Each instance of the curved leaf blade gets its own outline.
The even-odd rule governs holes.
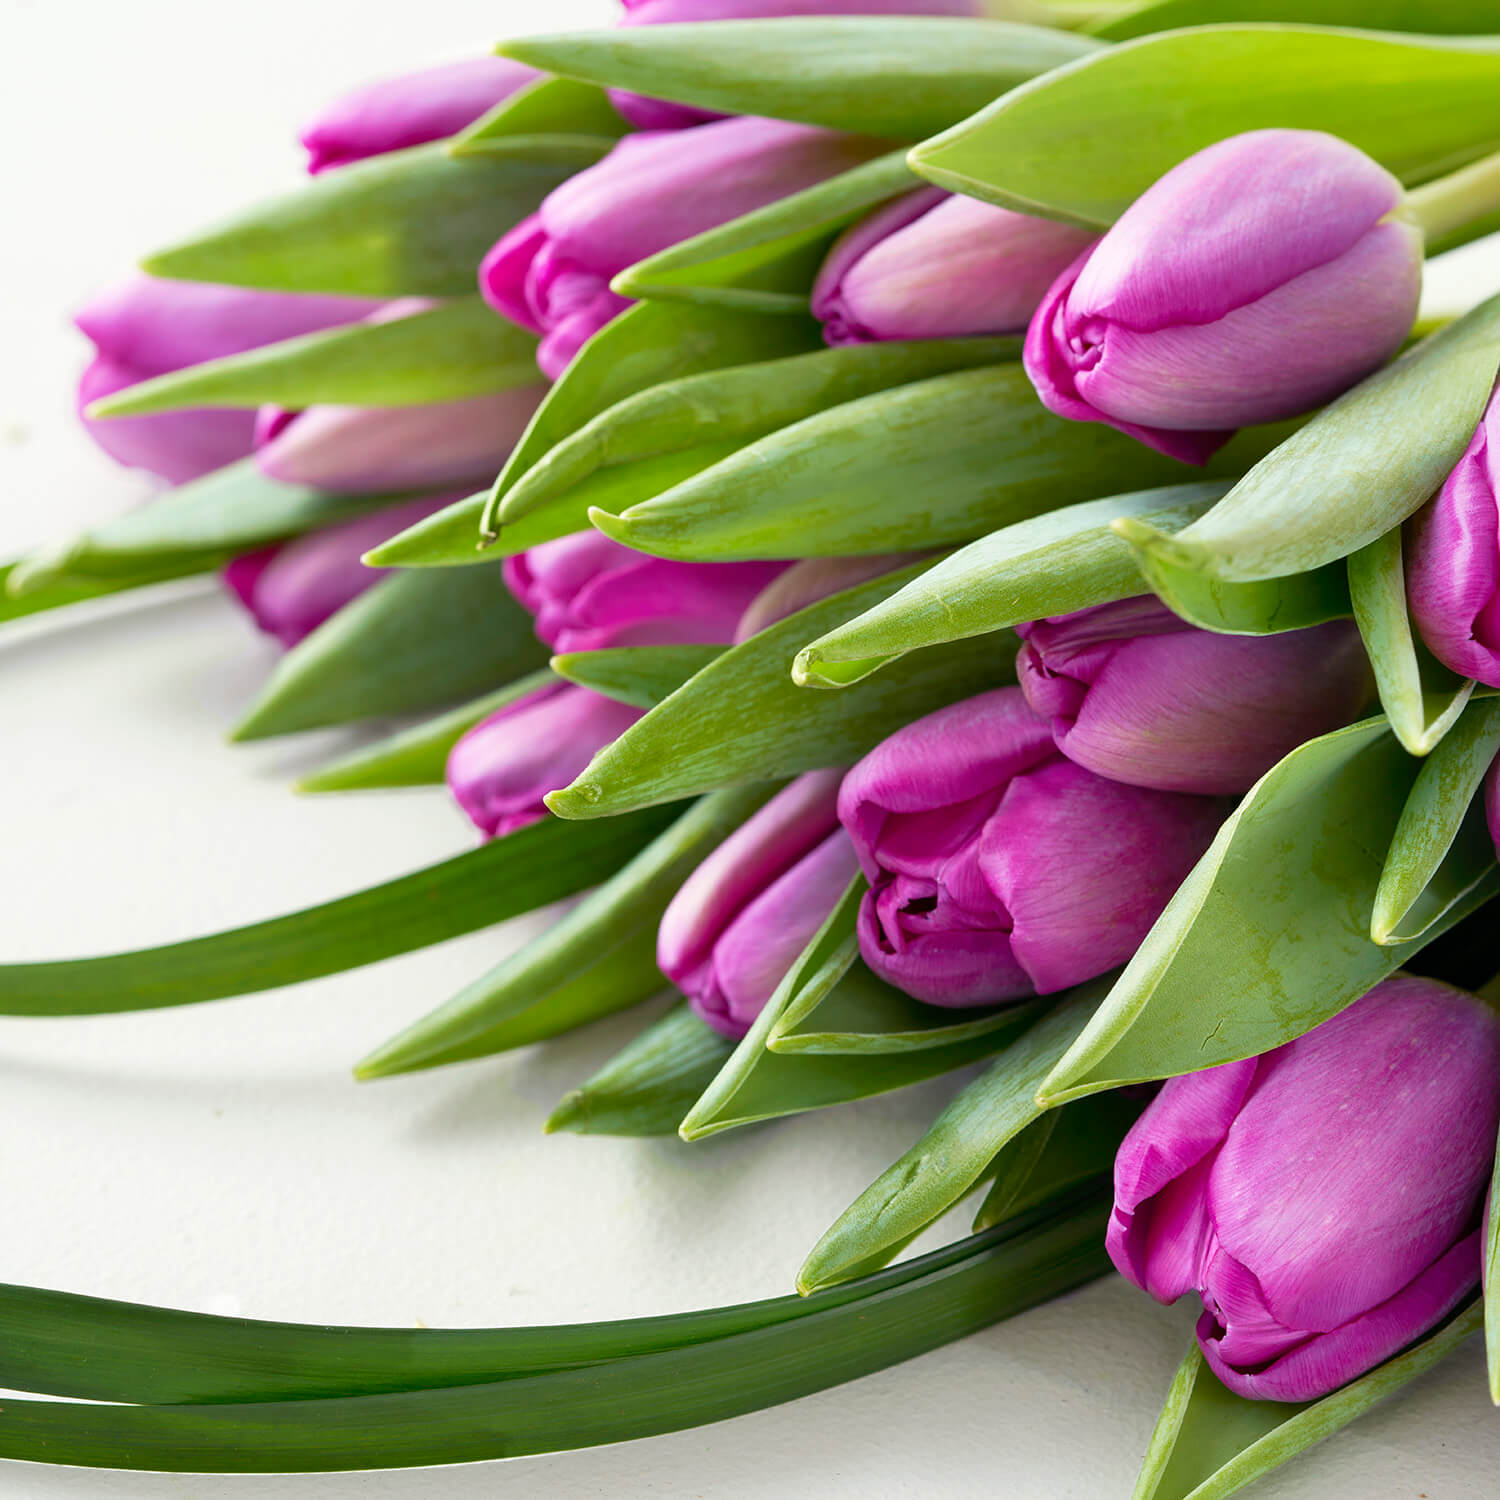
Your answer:
[[[615,109],[602,88],[573,80],[553,77],[540,79],[506,98],[447,143],[450,154],[461,155],[480,152],[530,136],[589,135],[615,140],[630,132],[631,127]]]
[[[647,709],[665,700],[724,653],[721,646],[687,646],[625,647],[553,656],[551,666],[557,676],[613,699]]]
[[[1384,31],[1408,31],[1433,35],[1474,35],[1495,30],[1500,13],[1483,0],[1369,0],[1155,0],[1082,28],[1088,35],[1117,42],[1164,31],[1222,23],[1293,23]]]

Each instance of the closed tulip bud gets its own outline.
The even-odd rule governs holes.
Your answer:
[[[814,284],[811,307],[831,345],[897,340],[1022,333],[1053,281],[1097,237],[1090,231],[929,189],[893,201],[845,233],[833,247]]]
[[[687,879],[663,916],[658,936],[658,964],[663,974],[685,993],[697,1015],[720,1032],[734,1038],[743,1037],[804,948],[825,921],[859,869],[853,847],[836,818],[840,771],[819,771],[801,776],[784,788],[708,856]]]
[[[364,553],[458,498],[461,492],[411,501],[236,558],[224,569],[224,581],[260,629],[289,649],[381,578],[381,572],[363,566]]]
[[[1224,811],[1217,800],[1127,786],[1095,775],[1057,752],[1049,726],[1031,712],[1018,688],[1004,688],[950,705],[895,732],[847,773],[838,809],[871,886],[859,913],[860,951],[874,972],[918,999],[944,1006],[977,1006],[1055,992],[1111,969],[1130,957],[1178,885],[1211,841]]]
[[[1169,1080],[1123,1141],[1115,1166],[1115,1206],[1107,1237],[1108,1252],[1122,1275],[1164,1303],[1197,1289],[1205,1306],[1196,1334],[1207,1363],[1230,1390],[1249,1399],[1314,1400],[1370,1369],[1442,1321],[1480,1283],[1480,1220],[1500,1116],[1500,1020],[1476,997],[1429,980],[1397,975],[1310,1032],[1269,1053]]]
[[[544,373],[555,379],[588,339],[630,303],[608,289],[611,280],[627,267],[670,246],[867,161],[890,144],[869,138],[779,121],[744,117],[724,120],[685,133],[653,132],[627,136],[599,163],[575,175],[549,195],[537,212],[498,241],[481,264],[479,289],[496,311],[542,337],[537,359]]]
[[[84,413],[91,403],[147,379],[285,339],[355,321],[367,316],[377,304],[363,298],[277,293],[136,275],[91,302],[74,320],[97,350],[78,385],[78,409],[92,438],[111,458],[128,467],[143,469],[172,484],[182,483],[248,455],[253,448],[254,412],[224,408],[201,408],[140,417],[91,419]]]
[[[481,56],[380,80],[351,91],[332,102],[299,137],[309,156],[307,170],[313,174],[388,152],[441,139],[461,131],[509,95],[543,76],[522,64],[494,56]]]
[[[1467,449],[1434,498],[1408,523],[1406,568],[1408,600],[1412,617],[1425,644],[1442,662],[1460,674],[1492,686],[1500,686],[1500,497],[1500,405],[1494,394]],[[1495,452],[1488,447],[1492,433],[1498,439]]]
[[[1300,743],[1350,723],[1371,700],[1373,679],[1357,628],[1345,620],[1269,636],[1237,636],[1208,632],[1185,623],[1152,596],[1142,596],[1020,626],[1024,644],[1016,662],[1020,685],[1032,710],[1050,724],[1055,744],[1068,758],[1101,776],[1138,786],[1206,795],[1240,794]]]
[[[546,794],[568,784],[586,769],[593,756],[641,717],[643,711],[572,684],[548,685],[497,711],[464,734],[449,753],[446,769],[447,785],[470,820],[487,836],[505,835],[548,816],[543,801]]]
[[[1484,783],[1484,802],[1488,828],[1497,851],[1497,857],[1500,857],[1500,758],[1491,764]]]
[[[1423,236],[1405,216],[1403,190],[1396,178],[1349,143],[1319,132],[1273,129],[1235,136],[1204,149],[1173,168],[1136,200],[1102,239],[1057,278],[1032,320],[1025,345],[1025,367],[1045,406],[1063,417],[1108,423],[1170,456],[1201,464],[1238,426],[1287,418],[1325,403],[1383,364],[1398,348],[1413,325],[1421,286]]]

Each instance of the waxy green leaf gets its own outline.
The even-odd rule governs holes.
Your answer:
[[[1383,719],[1374,718],[1310,741],[1283,759],[1251,789],[1164,911],[1080,1037],[1041,1087],[1041,1098],[1050,1104],[1115,1086],[1174,1076],[1267,1051],[1309,1030],[1360,997],[1423,945],[1500,892],[1500,866],[1456,902],[1417,939],[1383,946],[1370,941],[1369,924],[1383,862],[1421,763],[1407,756]]]
[[[587,889],[636,854],[672,820],[672,810],[656,810],[579,826],[549,819],[431,867],[335,901],[248,926],[164,946],[98,957],[0,966],[0,1014],[45,1016],[109,1013],[189,1004],[268,990],[355,968],[489,926]]]
[[[677,646],[629,647],[563,654],[552,658],[552,669],[557,676],[621,702],[648,709],[665,700],[724,652],[720,646],[681,645]]]
[[[1298,24],[1464,36],[1495,31],[1500,25],[1500,12],[1490,0],[1154,0],[1148,3],[1083,26],[1084,33],[1116,43],[1164,31],[1222,23]]]
[[[549,650],[535,638],[531,616],[513,599],[494,566],[458,576],[410,571],[379,581],[285,654],[232,738],[244,741],[368,719],[422,712],[462,701],[535,670],[547,661]]]
[[[322,174],[295,192],[272,200],[194,240],[148,257],[144,269],[158,276],[288,291],[391,297],[406,295],[463,296],[473,293],[476,266],[495,241],[539,206],[543,198],[570,176],[600,158],[612,143],[538,138],[531,149],[503,158],[450,156],[440,142],[398,151]]]
[[[548,806],[565,818],[595,818],[712,789],[851,763],[899,726],[955,700],[1013,680],[1014,647],[995,641],[962,642],[926,652],[840,694],[810,694],[792,683],[789,666],[798,644],[887,596],[927,564],[921,562],[830,597],[779,622],[720,655],[599,754],[573,784],[548,796]]]
[[[483,1056],[529,1041],[557,1033],[648,999],[667,987],[655,964],[656,935],[664,910],[692,870],[767,799],[774,787],[767,785],[716,794],[700,801],[595,891],[542,934],[443,1005],[377,1049],[354,1069],[358,1077],[371,1079]]]
[[[978,20],[880,16],[771,19],[654,26],[523,38],[503,44],[502,54],[555,73],[733,115],[766,116],[896,139],[915,140],[950,126],[1023,81],[1099,49],[1101,43],[1048,28]]]
[[[1434,1366],[1479,1329],[1482,1314],[1477,1303],[1469,1306],[1436,1332],[1393,1359],[1315,1402],[1297,1403],[1246,1400],[1227,1390],[1207,1366],[1195,1341],[1174,1379],[1135,1487],[1132,1500],[1223,1500],[1332,1434]]]
[[[519,137],[524,147],[527,137],[571,136],[584,135],[614,141],[628,133],[632,128],[614,108],[603,88],[569,79],[545,77],[510,95],[446,144],[451,155],[485,154],[513,147]]]
[[[915,148],[912,169],[940,186],[1018,210],[1100,227],[1110,224],[1152,183],[1185,157],[1225,137],[1269,126],[1321,130],[1346,138],[1410,184],[1426,181],[1500,147],[1500,55],[1490,38],[1449,39],[1387,35],[1295,25],[1225,24],[1149,36],[1095,53],[1002,95],[976,116]]]
[[[478,296],[468,296],[390,321],[360,323],[290,339],[137,383],[92,404],[91,417],[135,416],[201,406],[255,407],[268,403],[294,409],[321,403],[388,407],[458,400],[542,381],[536,365],[536,337],[496,314]]]
[[[1403,943],[1419,936],[1494,869],[1496,857],[1481,801],[1475,801],[1486,773],[1500,751],[1500,698],[1485,697],[1468,704],[1452,730],[1419,769],[1387,852],[1373,906],[1370,933],[1375,943]]]
[[[217,554],[181,556],[147,571],[96,579],[55,573],[46,579],[38,579],[22,592],[11,592],[7,585],[33,561],[25,559],[0,566],[0,625],[37,616],[42,613],[213,571],[223,559]]]

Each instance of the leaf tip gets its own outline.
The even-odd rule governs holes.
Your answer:
[[[629,545],[630,527],[623,517],[603,510],[598,507],[591,506],[588,511],[588,518],[591,525],[607,537],[624,545]]]
[[[561,1132],[585,1133],[586,1115],[586,1092],[582,1089],[573,1089],[562,1098],[544,1123],[542,1132],[549,1135]]]

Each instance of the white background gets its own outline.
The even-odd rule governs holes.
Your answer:
[[[550,1105],[634,1033],[631,1016],[538,1050],[409,1079],[356,1087],[347,1069],[365,1051],[486,968],[524,936],[525,923],[294,990],[157,1014],[49,1022],[0,1019],[0,1280],[272,1319],[437,1326],[584,1320],[677,1310],[784,1293],[803,1254],[850,1199],[913,1140],[952,1090],[951,1082],[699,1146],[539,1134]],[[345,84],[482,49],[505,32],[607,22],[606,1],[431,0],[423,5],[276,0],[232,8],[189,0],[0,0],[0,138],[6,142],[6,232],[0,238],[0,556],[52,539],[138,499],[141,486],[97,455],[72,424],[70,384],[85,354],[66,312],[132,259],[295,179],[294,126]],[[0,642],[4,775],[0,777],[0,960],[76,955],[192,935],[328,898],[468,847],[470,834],[440,792],[296,800],[286,783],[343,743],[334,735],[231,749],[221,739],[272,662],[272,651],[210,590],[5,636]],[[1003,1496],[1010,1500],[1124,1497],[1192,1321],[1111,1280],[925,1358],[785,1408],[624,1447],[456,1469],[347,1477],[166,1477],[0,1465],[6,1496],[267,1500],[492,1496]],[[1483,1396],[1481,1352],[1473,1345],[1427,1381],[1260,1487],[1262,1496],[1457,1498],[1491,1493],[1500,1462],[1500,1425]],[[1462,271],[1443,282],[1449,297],[1470,291]]]

